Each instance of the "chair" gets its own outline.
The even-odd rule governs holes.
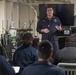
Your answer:
[[[59,63],[58,66],[62,68],[65,72],[65,75],[76,75],[76,63]]]

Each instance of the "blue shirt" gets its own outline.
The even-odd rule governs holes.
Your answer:
[[[36,62],[32,65],[28,67],[27,67],[23,70],[22,75],[65,75],[64,71],[59,67],[55,66],[50,63],[46,61],[38,61]]]
[[[46,40],[53,41],[58,40],[57,35],[57,28],[56,30],[55,26],[60,25],[61,25],[61,21],[58,19],[60,18],[58,18],[54,16],[55,17],[50,18],[52,19],[50,20],[46,17],[42,19],[40,19],[37,25],[37,33],[38,31],[41,35],[42,34],[42,40]],[[41,30],[41,29],[45,29],[46,28],[50,30],[50,32],[48,33],[42,33]]]
[[[3,56],[0,55],[0,71],[1,75],[15,75],[15,72],[11,66],[6,60]]]

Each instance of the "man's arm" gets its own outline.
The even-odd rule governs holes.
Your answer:
[[[37,26],[37,30],[36,28],[37,32],[38,32],[42,34],[43,33],[49,33],[49,32],[48,28],[43,29],[42,27],[43,23],[42,20],[43,19],[39,20]]]
[[[54,27],[59,31],[62,31],[62,24],[59,18],[57,18],[58,24],[57,26]]]
[[[63,31],[62,30],[61,24],[60,26],[58,25],[54,27],[59,31]]]
[[[39,20],[37,24],[37,29],[36,27],[37,32],[41,33],[42,25],[42,20]]]

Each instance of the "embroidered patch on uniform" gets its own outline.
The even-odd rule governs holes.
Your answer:
[[[54,22],[57,22],[57,19],[54,19]]]

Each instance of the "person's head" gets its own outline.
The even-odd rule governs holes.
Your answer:
[[[46,12],[47,16],[49,19],[53,17],[53,15],[54,11],[52,7],[47,7]]]
[[[76,46],[76,33],[72,34],[66,38],[65,42],[65,46],[69,46],[71,43],[72,46]]]
[[[31,45],[33,40],[33,37],[31,33],[26,32],[26,34],[25,32],[22,36],[23,44],[27,45]]]
[[[33,45],[38,45],[39,41],[39,38],[36,36],[34,36],[33,39]]]
[[[45,41],[40,42],[38,46],[38,59],[47,60],[51,59],[51,53],[53,48],[51,43],[49,41],[45,40]]]

